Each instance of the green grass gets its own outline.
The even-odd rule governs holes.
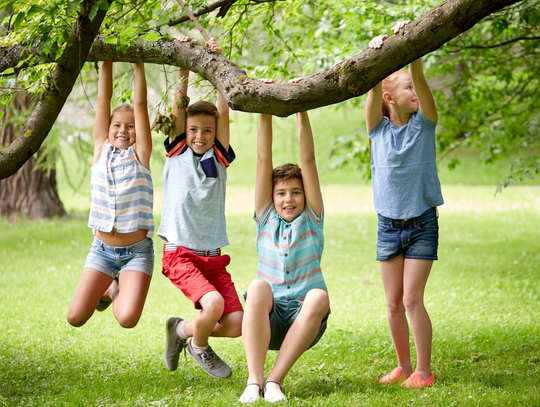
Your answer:
[[[442,186],[446,204],[440,208],[441,237],[439,255],[426,289],[426,302],[434,327],[432,366],[437,382],[431,389],[406,391],[397,386],[381,387],[376,380],[395,366],[396,359],[387,325],[383,289],[375,256],[376,238],[376,216],[369,207],[371,200],[370,186],[330,185],[324,191],[327,201],[323,270],[331,298],[332,313],[328,330],[319,344],[301,357],[287,377],[284,387],[292,406],[354,406],[359,405],[476,406],[481,405],[540,406],[538,391],[540,384],[540,306],[538,225],[540,221],[540,187],[510,188],[494,198],[494,187]],[[0,260],[0,406],[229,406],[236,403],[247,377],[242,339],[214,339],[211,344],[233,369],[231,380],[219,381],[209,377],[191,360],[182,358],[177,372],[167,372],[162,360],[165,319],[172,314],[192,319],[195,314],[191,304],[160,272],[161,242],[156,238],[156,268],[143,316],[135,330],[121,329],[109,310],[96,315],[82,328],[69,327],[65,316],[93,235],[86,226],[86,217],[72,214],[69,219],[12,223],[1,219]],[[243,293],[256,272],[257,263],[254,242],[255,225],[251,218],[251,190],[233,186],[234,197],[250,197],[245,210],[236,206],[228,218],[230,269],[239,293]],[[269,353],[268,367],[274,361],[275,352]]]
[[[326,148],[332,139],[364,126],[362,110],[326,108],[310,113],[315,139],[326,210],[324,253],[322,267],[329,289],[332,311],[327,332],[317,346],[302,356],[287,377],[284,388],[292,406],[378,406],[401,405],[426,406],[540,406],[540,285],[540,245],[537,232],[540,221],[540,187],[532,186],[509,188],[494,197],[496,185],[508,170],[509,160],[490,166],[481,165],[475,152],[461,151],[459,158],[463,163],[452,172],[447,169],[448,158],[438,165],[446,204],[440,208],[441,237],[439,255],[426,289],[426,304],[434,326],[432,367],[438,383],[426,390],[403,390],[397,386],[381,387],[376,380],[396,366],[396,359],[387,324],[383,289],[376,257],[376,224],[371,187],[352,168],[330,172]],[[72,328],[66,321],[66,314],[93,236],[86,226],[89,203],[89,174],[83,177],[75,155],[66,155],[67,170],[75,183],[82,178],[81,192],[75,194],[68,188],[64,168],[58,168],[59,194],[71,216],[63,220],[10,222],[0,218],[0,406],[234,406],[248,377],[241,339],[214,339],[211,344],[235,372],[228,381],[212,380],[190,359],[181,358],[179,370],[168,372],[163,363],[164,323],[171,314],[193,319],[196,311],[183,296],[160,272],[162,242],[156,237],[156,265],[143,316],[136,329],[120,329],[110,310],[97,314],[82,328]],[[255,225],[252,219],[257,115],[234,114],[231,139],[238,158],[229,170],[227,216],[230,245],[225,250],[232,256],[230,271],[241,295],[256,274]],[[275,119],[275,164],[297,160],[295,118]],[[157,138],[151,164],[156,192],[156,225],[160,220],[161,208],[163,151]],[[274,362],[275,352],[269,353],[267,368]]]

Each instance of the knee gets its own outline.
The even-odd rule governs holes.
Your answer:
[[[203,310],[206,314],[210,315],[217,321],[222,317],[225,305],[223,297],[217,292],[213,292],[211,296],[209,296],[205,299],[204,304],[201,304]]]
[[[259,302],[266,302],[268,298],[272,298],[272,291],[269,283],[261,279],[254,279],[250,284],[247,291],[247,299],[250,303]]]
[[[138,323],[141,315],[127,312],[117,312],[119,311],[115,312],[115,317],[117,320],[120,326],[127,329],[134,328]]]
[[[239,312],[237,316],[235,316],[231,322],[228,336],[232,338],[240,337],[242,335],[242,331],[243,311]]]
[[[308,292],[304,301],[304,305],[302,308],[307,305],[309,310],[315,315],[320,316],[322,319],[328,311],[330,304],[329,297],[327,292],[321,289],[313,289]]]
[[[72,314],[68,312],[67,319],[68,323],[74,327],[80,327],[82,326],[86,323],[88,319],[86,318],[81,318],[81,316]]]
[[[420,297],[412,295],[404,295],[403,301],[404,307],[408,314],[412,314],[418,309],[423,307],[423,299]]]
[[[387,309],[389,317],[397,317],[405,314],[405,309],[403,301],[404,300],[398,299],[394,300],[387,300]]]

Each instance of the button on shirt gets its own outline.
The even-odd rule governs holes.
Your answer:
[[[324,210],[320,219],[307,204],[303,212],[295,219],[289,223],[279,217],[271,200],[255,219],[257,223],[257,250],[259,261],[257,277],[266,281],[270,284],[275,300],[298,300],[302,301],[310,290],[316,288],[327,290],[321,270],[320,263],[324,244],[323,229]]]

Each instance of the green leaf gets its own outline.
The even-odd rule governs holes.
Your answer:
[[[118,40],[116,37],[111,36],[104,39],[104,41],[105,43],[110,44],[117,44]]]
[[[97,14],[99,8],[99,4],[97,3],[92,6],[88,17],[91,20],[89,21],[93,21],[93,20]]]
[[[108,10],[109,6],[109,2],[108,4],[107,0],[100,0],[98,4],[100,9],[104,11]]]
[[[10,68],[6,69],[6,70],[2,72],[2,76],[3,75],[13,74],[15,72],[13,68]]]
[[[30,19],[35,15],[38,13],[42,12],[42,9],[39,7],[33,5],[27,12],[26,14],[26,18],[29,20]]]
[[[21,13],[18,13],[14,23],[14,28],[15,30],[19,29],[21,25],[24,20],[25,16],[25,13],[23,12],[19,12]]]

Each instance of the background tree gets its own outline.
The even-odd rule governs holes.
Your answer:
[[[212,3],[188,2],[212,36],[219,37],[226,48],[225,53],[238,65],[195,44],[181,46],[163,38],[172,26],[185,23],[186,19],[177,7],[164,2],[128,0],[109,3],[104,0],[65,0],[52,3],[34,0],[30,2],[14,1],[12,16],[7,20],[11,31],[0,57],[0,72],[17,76],[16,80],[37,91],[41,84],[48,84],[50,92],[55,86],[69,93],[73,85],[51,80],[47,73],[71,62],[76,73],[85,61],[109,60],[131,62],[140,61],[179,66],[195,71],[219,89],[233,108],[251,112],[261,112],[284,116],[303,110],[341,102],[363,94],[388,74],[421,56],[434,51],[425,61],[430,73],[436,70],[451,77],[457,63],[465,64],[470,72],[462,74],[464,89],[469,83],[471,95],[461,95],[472,105],[490,112],[489,95],[475,90],[478,82],[491,79],[486,87],[493,90],[503,86],[495,72],[480,69],[494,63],[466,55],[470,46],[495,41],[509,48],[528,43],[527,47],[534,56],[538,9],[536,1],[496,0],[447,0],[441,3],[427,0],[407,0],[391,2],[344,1],[322,0],[317,2],[305,0],[270,1],[260,0],[217,1]],[[474,117],[467,120],[440,122],[446,132],[439,149],[451,148],[464,140],[481,140],[480,121],[490,130],[495,127],[493,120]],[[521,94],[534,95],[534,79],[526,72],[534,66],[532,56],[530,65],[523,65],[519,58],[510,58],[514,68],[507,89],[515,92],[500,104],[515,104]],[[27,158],[21,151],[30,156],[48,130],[43,126],[29,137],[38,141],[29,150],[16,144],[0,155],[0,179]],[[417,19],[401,33],[388,39],[381,51],[367,50],[359,54],[369,39],[387,31],[392,23],[403,18]],[[277,84],[262,87],[237,66],[247,69],[248,75],[257,77],[268,74],[278,80],[293,75],[312,75],[300,85]],[[439,96],[439,106],[448,106],[448,112],[441,112],[441,117],[460,116],[450,105],[458,100],[459,81],[453,90],[449,81]],[[468,32],[464,33],[485,17],[513,3],[515,8],[500,12]],[[93,52],[68,52],[91,42]],[[526,87],[516,87],[515,80],[529,76]],[[513,139],[501,138],[500,143],[515,145]],[[100,36],[96,38],[98,23],[103,18]],[[78,27],[89,27],[83,36]],[[465,109],[470,116],[477,110]],[[180,29],[188,31],[189,23]],[[449,41],[449,45],[435,51]]]

